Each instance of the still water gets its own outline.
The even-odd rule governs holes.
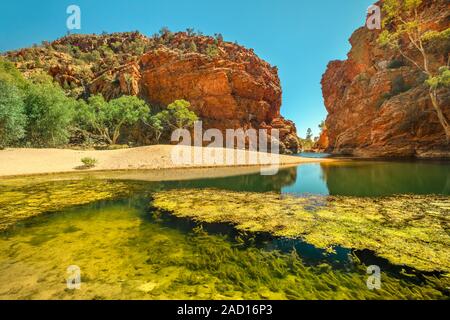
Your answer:
[[[44,179],[0,179],[0,298],[5,299],[448,299],[450,295],[450,164],[446,162],[390,162],[340,161],[326,164],[307,164],[282,170],[275,176],[253,174],[221,178],[181,181],[151,182],[100,177],[90,174],[80,177],[63,176]],[[80,270],[80,289],[72,290],[67,288],[68,266],[77,266]],[[371,278],[366,269],[372,264],[381,269],[381,279]],[[369,289],[367,282],[381,284],[379,289]]]

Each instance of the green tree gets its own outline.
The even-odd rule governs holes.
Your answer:
[[[0,80],[2,80],[12,84],[16,86],[20,89],[22,89],[26,86],[27,82],[26,81],[20,72],[14,65],[14,64],[8,61],[7,61],[0,57]]]
[[[438,70],[433,70],[431,66],[431,52],[435,51],[441,47],[447,48],[444,53],[448,58],[448,46],[450,42],[450,28],[440,32],[427,30],[422,26],[428,24],[424,17],[418,12],[419,8],[422,4],[424,0],[384,0],[383,9],[385,15],[383,22],[384,31],[380,35],[378,41],[382,46],[386,46],[400,53],[404,58],[415,66],[427,76],[426,84],[429,86],[429,95],[434,108],[440,123],[444,130],[448,141],[450,141],[450,126],[449,121],[443,112],[438,99],[438,90],[442,87],[449,87],[449,83],[445,80],[448,75],[448,65]],[[406,50],[410,45],[414,50]]]
[[[24,137],[26,118],[24,112],[24,104],[20,90],[12,84],[0,79],[0,148],[12,145]]]
[[[74,115],[75,106],[79,103],[74,99],[66,97],[60,86],[54,83],[45,80],[43,77],[36,79],[36,83],[30,83],[27,87],[24,94],[25,112],[28,118],[26,130],[27,135],[26,139],[31,145],[41,147],[55,147],[67,143],[70,133],[70,129]]]
[[[306,136],[306,140],[308,140],[312,141],[312,135],[313,137],[312,133],[312,129],[310,128],[308,128],[307,131]]]
[[[166,123],[168,113],[159,112],[158,114],[150,116],[145,123],[147,126],[151,128],[151,134],[153,135],[153,139],[154,143],[158,144],[164,131],[164,123]]]
[[[192,127],[195,121],[199,120],[198,119],[197,115],[192,111],[190,109],[191,106],[189,102],[185,100],[177,100],[168,106],[166,110],[162,111],[158,116],[162,123],[167,125],[173,129],[184,129]]]
[[[100,94],[89,98],[88,103],[82,104],[80,112],[77,121],[81,127],[84,127],[87,131],[98,135],[109,144],[115,145],[120,137],[122,126],[136,124],[138,121],[146,119],[150,111],[149,106],[142,100],[134,96],[124,96],[107,102]]]

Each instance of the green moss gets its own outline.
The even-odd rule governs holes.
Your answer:
[[[316,247],[332,250],[335,245],[355,249],[368,249],[374,251],[378,256],[388,259],[392,264],[404,265],[423,271],[435,271],[450,272],[450,236],[448,232],[450,205],[448,197],[442,196],[403,196],[372,198],[321,196],[296,197],[288,195],[284,196],[276,193],[234,192],[211,189],[164,191],[154,194],[153,205],[161,209],[167,210],[179,217],[184,217],[207,223],[222,222],[232,223],[238,230],[254,232],[267,232],[280,237],[300,238]]]

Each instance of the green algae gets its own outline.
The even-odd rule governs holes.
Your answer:
[[[337,269],[327,264],[313,266],[305,264],[295,250],[287,253],[242,246],[222,235],[207,234],[200,225],[188,232],[169,227],[160,221],[160,213],[142,210],[139,200],[131,198],[123,201],[104,202],[72,209],[56,215],[34,217],[31,223],[16,228],[0,237],[0,299],[7,299],[445,299],[448,281],[431,276],[421,283],[383,273],[381,290],[369,290],[366,285],[366,267],[357,263],[351,270]],[[68,290],[65,283],[66,269],[69,265],[78,265],[81,270],[81,290]]]
[[[12,226],[18,222],[43,213],[55,212],[78,205],[82,205],[97,201],[117,198],[129,195],[136,188],[132,188],[129,183],[114,181],[87,179],[72,181],[58,181],[31,183],[18,180],[4,181],[0,187],[0,231],[5,230]]]
[[[270,192],[260,193],[211,189],[175,189],[162,191],[168,184],[143,184],[130,181],[88,179],[66,180],[58,178],[50,182],[44,177],[35,181],[28,179],[0,180],[0,299],[448,299],[450,280],[446,275],[410,273],[405,270],[401,275],[382,269],[382,290],[369,290],[366,285],[366,265],[355,256],[349,257],[350,264],[342,269],[328,262],[311,264],[296,250],[285,251],[269,250],[253,245],[252,234],[262,231],[281,237],[300,238],[320,248],[334,250],[336,245],[358,249],[369,249],[393,263],[410,266],[418,270],[448,272],[449,254],[449,198],[442,196],[408,196],[373,198],[308,196],[299,198]],[[239,237],[208,233],[202,222],[225,222],[244,232]],[[69,265],[81,267],[81,290],[68,290],[65,281]],[[195,227],[177,228],[182,218],[199,222]],[[164,222],[165,216],[176,220],[171,226]]]
[[[298,197],[273,193],[234,192],[214,189],[163,190],[152,195],[154,207],[172,212],[175,216],[193,219],[199,222],[213,223],[224,222],[232,224],[239,230],[253,232],[267,232],[280,237],[299,238],[312,245],[332,251],[335,246],[361,250],[368,249],[394,264],[407,266],[422,271],[438,271],[450,274],[450,200],[448,196],[430,196],[410,195],[370,198],[339,196],[318,196]]]

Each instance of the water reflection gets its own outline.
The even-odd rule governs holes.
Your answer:
[[[303,194],[308,193],[327,195],[364,196],[383,196],[401,194],[413,194],[424,195],[429,194],[450,195],[450,162],[402,162],[346,161],[344,162],[313,164],[305,164],[297,167],[296,181],[286,184],[282,189],[283,193]]]
[[[397,194],[417,194],[422,195],[431,194],[450,195],[450,162],[366,162],[351,162],[331,164],[320,164],[326,184],[330,194],[335,195],[364,196],[381,196]]]

